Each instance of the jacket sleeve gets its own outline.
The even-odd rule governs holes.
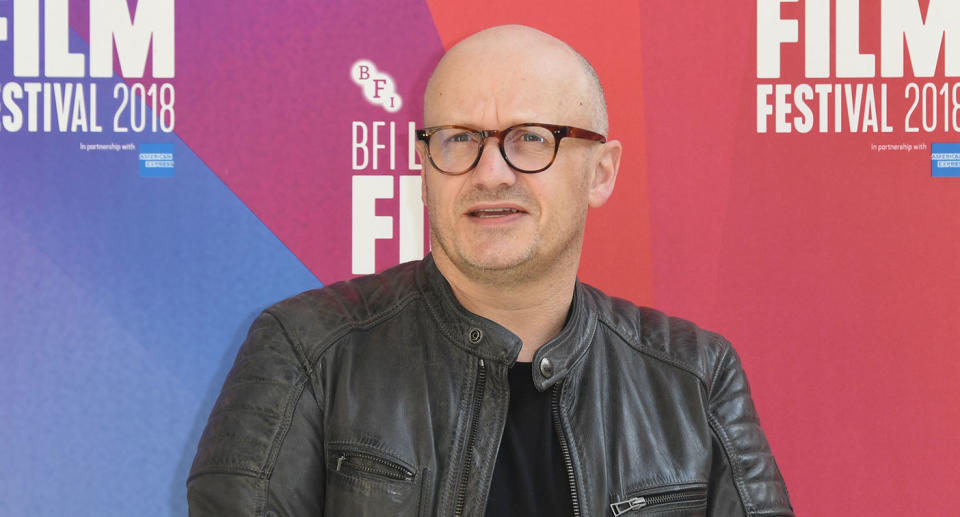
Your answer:
[[[749,385],[736,352],[726,343],[713,372],[710,394],[708,418],[715,437],[714,461],[711,477],[708,507],[710,515],[718,517],[738,516],[757,517],[794,517],[786,487],[761,427],[755,407],[751,398]]]
[[[190,513],[192,517],[213,516],[259,517],[264,516],[323,515],[325,469],[323,450],[323,421],[318,384],[311,382],[314,373],[303,358],[299,344],[292,340],[278,319],[269,312],[264,312],[255,320],[228,376],[202,435],[187,483],[187,495]]]

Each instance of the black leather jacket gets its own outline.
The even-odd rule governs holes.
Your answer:
[[[203,434],[188,482],[191,516],[482,516],[509,404],[507,373],[521,347],[520,339],[497,324],[464,310],[429,256],[423,262],[403,264],[383,273],[310,291],[272,306],[256,319],[228,377]],[[568,320],[560,334],[537,351],[534,361],[534,382],[538,390],[552,390],[554,424],[562,446],[576,516],[742,516],[793,516],[787,491],[763,433],[736,353],[723,338],[684,321],[604,295],[596,289],[578,282]]]

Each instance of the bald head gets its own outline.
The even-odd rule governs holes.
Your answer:
[[[467,37],[448,51],[437,65],[428,83],[424,103],[424,125],[457,124],[495,129],[523,122],[539,122],[572,125],[589,129],[607,135],[608,123],[604,93],[596,72],[587,60],[566,43],[546,33],[522,25],[507,25],[490,28]]]

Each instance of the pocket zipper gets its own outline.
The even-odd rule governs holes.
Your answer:
[[[336,465],[336,471],[341,472],[342,467],[346,464],[352,469],[359,471],[392,479],[399,480],[414,480],[414,473],[410,469],[398,463],[394,462],[372,455],[359,452],[349,451],[351,452],[341,452],[337,458]]]
[[[701,488],[694,488],[660,493],[656,493],[644,496],[630,497],[632,498],[610,504],[614,517],[618,517],[628,512],[649,506],[672,503],[678,503],[693,502],[704,499],[705,491]]]

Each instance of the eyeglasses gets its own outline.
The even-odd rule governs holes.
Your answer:
[[[501,130],[478,130],[463,126],[449,125],[420,129],[416,131],[417,139],[425,142],[428,157],[433,167],[444,174],[453,175],[463,174],[473,169],[479,162],[487,138],[498,137],[500,152],[506,163],[519,172],[528,173],[537,173],[549,168],[555,160],[561,138],[567,137],[606,142],[606,137],[598,133],[576,127],[537,123],[524,123]]]

